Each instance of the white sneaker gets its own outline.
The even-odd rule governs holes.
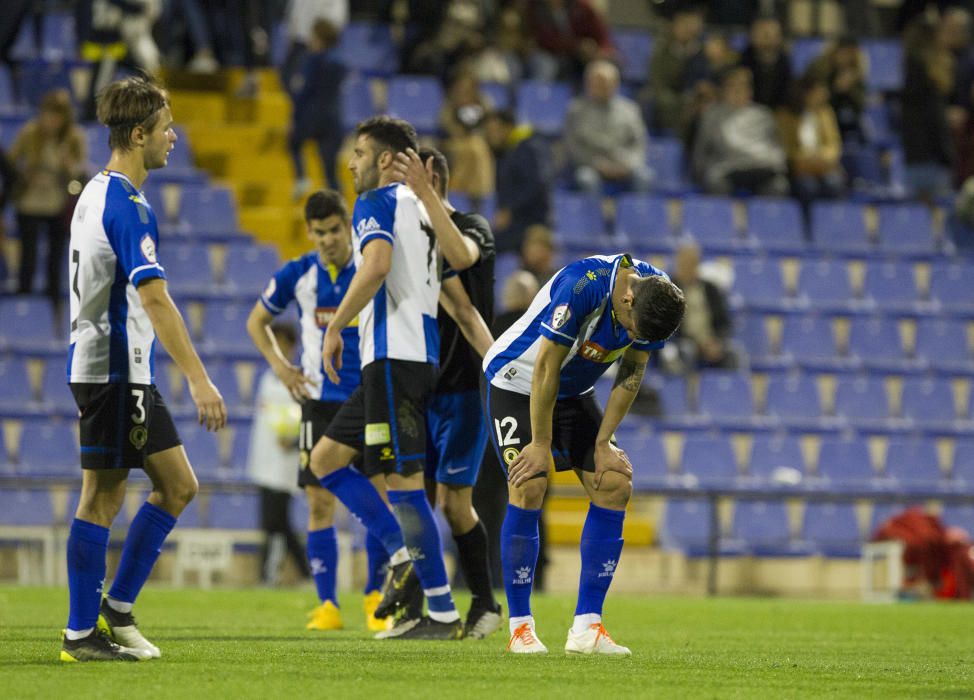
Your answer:
[[[614,642],[601,622],[590,625],[584,632],[577,634],[570,628],[564,651],[569,654],[598,654],[631,657],[631,650]]]
[[[533,627],[530,623],[526,622],[516,628],[507,646],[507,651],[512,653],[523,654],[541,654],[549,652],[542,642],[536,636]]]
[[[161,652],[159,648],[147,640],[137,628],[134,617],[129,613],[120,613],[114,610],[107,604],[107,600],[103,600],[97,623],[98,628],[106,632],[115,643],[132,651],[138,653],[141,659],[161,658]]]

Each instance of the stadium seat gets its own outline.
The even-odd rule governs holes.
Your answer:
[[[0,299],[0,333],[2,333],[2,345],[15,350],[34,352],[63,352],[67,340],[66,335],[67,321],[62,325],[56,324],[51,302],[47,298],[33,297],[9,297]]]
[[[709,551],[712,511],[712,504],[704,499],[681,499],[669,498],[666,503],[659,533],[660,542],[664,549],[682,551],[689,556],[703,556]]]
[[[517,121],[530,123],[538,133],[547,136],[557,136],[561,134],[572,95],[570,87],[564,83],[553,83],[531,80],[520,81],[517,90]]]
[[[339,41],[338,52],[344,65],[351,70],[361,72],[367,75],[386,76],[397,73],[399,68],[398,54],[393,41],[389,25],[369,22],[350,22],[342,31]]]
[[[861,119],[862,128],[867,142],[877,147],[883,148],[893,143],[897,139],[890,124],[889,107],[884,101],[871,104],[867,104],[864,108]]]
[[[387,111],[392,116],[404,119],[411,123],[420,134],[438,134],[440,112],[444,99],[442,87],[438,79],[431,77],[407,75],[409,76],[392,76],[388,82]]]
[[[957,527],[962,528],[969,533],[974,532],[974,505],[966,504],[962,505],[958,504],[946,504],[941,514],[941,518],[945,525],[952,527]]]
[[[955,440],[951,474],[953,480],[968,489],[974,488],[974,438],[964,438]]]
[[[912,439],[892,439],[888,442],[885,469],[886,476],[895,481],[900,490],[908,491],[912,488],[935,488],[943,483],[945,477],[939,466],[936,444],[933,440],[916,437]]]
[[[862,42],[861,47],[867,58],[867,71],[866,80],[868,89],[878,91],[897,91],[903,87],[903,49],[902,42],[898,39],[870,39]]]
[[[847,309],[853,298],[852,290],[847,266],[844,261],[836,261],[820,260],[814,261],[806,259],[801,266],[798,285],[799,294],[809,302],[813,307],[823,309]]]
[[[801,212],[796,200],[780,198],[754,197],[747,201],[748,234],[758,243],[758,247],[762,250],[785,253],[805,251],[806,243]]]
[[[178,421],[177,430],[182,441],[189,460],[198,477],[204,481],[213,481],[217,479],[222,465],[220,460],[219,441],[217,434],[208,431],[194,422],[186,421]]]
[[[4,387],[0,395],[0,411],[9,412],[16,412],[24,409],[26,404],[34,402],[37,398],[31,388],[26,361],[22,358],[14,357],[0,360],[0,386]]]
[[[733,518],[732,535],[735,539],[743,542],[749,551],[756,556],[785,556],[791,553],[789,528],[786,504],[781,501],[738,501],[735,505]]]
[[[724,424],[749,424],[754,410],[754,405],[749,374],[732,371],[713,371],[701,374],[699,390],[699,412],[711,417],[714,421]]]
[[[814,377],[808,374],[773,374],[769,382],[767,397],[767,413],[787,425],[796,427],[807,426],[817,423],[821,415],[819,396]]]
[[[755,434],[751,451],[750,463],[748,472],[751,477],[766,484],[773,484],[776,477],[775,471],[782,468],[795,470],[804,476],[805,471],[804,462],[799,444],[796,438],[789,434],[778,435],[760,434]]]
[[[206,365],[209,376],[219,390],[227,406],[231,411],[248,404],[244,400],[240,389],[238,385],[237,374],[232,362],[210,362]],[[188,395],[188,388],[185,393]]]
[[[49,489],[15,489],[5,488],[0,490],[0,525],[27,526],[51,526],[55,524],[54,509]]]
[[[216,280],[212,268],[208,245],[196,243],[166,245],[160,252],[160,262],[166,270],[167,282],[171,292],[177,296],[184,295],[188,296],[205,295],[211,292]]]
[[[869,367],[887,368],[900,366],[905,362],[899,330],[896,319],[887,317],[859,317],[852,320],[849,339],[849,352]]]
[[[616,431],[616,437],[619,445],[629,456],[633,464],[633,488],[637,490],[658,487],[666,481],[668,473],[668,468],[661,440],[658,435],[648,432],[641,427],[628,430],[622,429]]]
[[[662,193],[677,196],[681,196],[693,189],[688,180],[686,169],[686,159],[682,142],[675,138],[661,137],[650,140],[647,150],[647,163],[652,169],[655,174],[655,188]]]
[[[42,419],[25,421],[20,438],[19,455],[17,466],[17,473],[24,476],[80,478],[80,456],[78,440],[73,429],[67,422],[53,422]]]
[[[868,448],[864,440],[858,439],[826,438],[822,441],[819,454],[817,474],[819,478],[826,481],[834,488],[870,489],[875,486],[876,475],[871,465]]]
[[[23,109],[17,96],[13,80],[8,67],[5,65],[0,67],[0,114],[18,114]],[[18,129],[7,124],[2,124],[0,128],[2,135],[0,139],[5,150],[9,150]]]
[[[259,528],[259,500],[257,494],[249,493],[225,493],[218,492],[210,494],[208,506],[208,526],[212,528],[227,529],[245,529],[250,530]]]
[[[111,155],[111,149],[108,143],[108,131],[100,124],[85,126],[84,131],[86,137],[88,165],[91,171],[94,172],[101,170],[109,162]]]
[[[802,539],[811,544],[819,554],[829,557],[856,558],[860,555],[862,538],[860,532],[854,504],[848,503],[808,503],[805,508],[802,527]]]
[[[554,234],[566,249],[584,253],[593,253],[605,244],[604,235],[605,224],[602,216],[600,200],[596,196],[574,192],[556,191],[553,196]]]
[[[812,365],[831,364],[835,356],[835,348],[830,319],[824,317],[807,315],[809,316],[790,316],[785,319],[782,335],[782,351],[792,357],[799,363]]]
[[[349,78],[342,82],[341,90],[342,116],[343,126],[346,131],[353,131],[358,123],[374,115],[378,111],[374,105],[372,91],[368,81],[363,79]]]
[[[677,418],[688,415],[691,411],[688,402],[686,381],[683,377],[675,376],[653,377],[649,380],[660,395],[664,417]]]
[[[931,255],[937,252],[933,235],[930,210],[923,204],[887,204],[879,207],[879,243],[881,251],[903,255]]]
[[[695,477],[696,485],[704,488],[731,486],[738,475],[733,451],[727,438],[722,435],[711,436],[690,434],[685,439],[682,456],[682,471],[684,475]]]
[[[970,370],[972,361],[971,345],[970,341],[971,335],[968,329],[969,322],[964,320],[924,317],[918,321],[915,353],[917,357],[925,360],[928,365],[934,369],[963,370]]]
[[[937,378],[907,377],[904,381],[902,397],[902,417],[914,420],[916,424],[926,427],[937,428],[952,422],[958,417],[955,412],[953,392],[948,380]]]
[[[690,236],[706,251],[720,252],[734,250],[740,247],[741,241],[734,226],[733,202],[730,198],[698,195],[690,195],[683,202],[682,233]]]
[[[647,81],[649,63],[654,43],[652,35],[647,31],[632,29],[613,29],[612,34],[612,41],[622,59],[621,74],[625,82],[641,85]]]
[[[494,82],[481,82],[479,85],[480,92],[490,104],[491,108],[496,109],[508,109],[512,107],[513,99],[510,86],[505,84]]]
[[[70,77],[76,68],[87,68],[87,64],[77,60],[73,56],[52,62],[42,58],[33,58],[23,61],[20,65],[20,76],[19,81],[21,92],[27,104],[34,108],[38,107],[43,97],[53,90],[60,89],[67,90],[72,97],[76,97]]]
[[[813,203],[811,216],[812,222],[811,229],[814,246],[820,250],[836,253],[863,253],[871,248],[862,207],[854,202],[827,202],[819,201]]]
[[[236,233],[239,228],[237,217],[236,203],[230,190],[222,187],[200,186],[187,186],[183,187],[180,200],[179,219],[184,229],[192,232],[213,233]]]
[[[615,229],[616,236],[624,240],[636,250],[669,251],[673,248],[674,240],[668,217],[666,200],[657,195],[636,193],[623,193],[617,199]]]
[[[224,286],[237,293],[252,297],[255,301],[279,266],[280,262],[277,250],[269,246],[253,244],[227,245],[223,282]]]
[[[770,356],[771,350],[768,340],[763,316],[758,314],[742,314],[735,318],[734,326],[736,339],[744,348],[752,361]]]
[[[951,264],[936,264],[931,267],[930,288],[931,298],[939,302],[940,306],[948,312],[967,313],[974,312],[974,286],[971,282],[974,277],[974,267],[969,263],[953,263]]]
[[[222,302],[209,302],[206,307],[204,329],[203,343],[205,347],[215,352],[242,354],[247,356],[251,356],[257,353],[245,330],[246,321],[254,303]],[[257,293],[253,296],[256,300]]]
[[[868,425],[886,421],[890,417],[887,405],[887,396],[882,378],[878,376],[866,376],[841,381],[837,384],[835,400],[835,414],[855,425]]]
[[[241,474],[246,474],[250,447],[251,433],[251,424],[234,424],[229,466],[231,471]]]
[[[796,76],[800,76],[804,74],[809,65],[822,53],[825,46],[825,40],[818,37],[806,37],[797,37],[792,44],[791,53],[791,64],[792,74]]]
[[[48,411],[76,416],[78,409],[73,396],[70,390],[64,362],[51,358],[45,363],[41,388],[41,398]]]
[[[864,281],[864,295],[882,312],[911,310],[916,307],[918,300],[913,265],[904,261],[887,261],[883,262],[872,262],[866,266]]]

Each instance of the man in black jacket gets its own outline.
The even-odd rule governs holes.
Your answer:
[[[686,309],[683,322],[677,332],[676,340],[684,366],[688,369],[695,367],[732,368],[736,366],[736,359],[730,342],[732,323],[724,293],[713,283],[699,277],[700,250],[697,245],[688,242],[677,251],[672,281],[683,291],[686,301]]]

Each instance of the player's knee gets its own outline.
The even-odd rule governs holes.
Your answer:
[[[317,488],[308,488],[306,491],[308,499],[309,509],[309,529],[314,530],[330,527],[333,523],[335,504],[335,499],[333,495],[325,489]]]
[[[317,442],[312,449],[310,455],[309,467],[314,475],[319,478],[323,477],[346,465],[338,464],[334,457],[334,450],[330,449],[331,444],[328,440],[322,439]]]
[[[75,516],[83,520],[107,527],[114,521],[121,509],[124,501],[124,493],[117,495],[113,493],[99,492],[95,492],[88,494],[82,494]]]
[[[474,518],[472,504],[470,498],[462,493],[451,489],[445,489],[440,495],[440,504],[442,508],[444,516],[448,523],[453,527],[464,524]]]
[[[525,509],[538,509],[542,507],[547,488],[548,482],[547,478],[534,478],[517,487],[510,486],[510,502],[516,506]]]
[[[613,472],[608,472],[603,475],[597,492],[598,496],[595,500],[608,507],[623,508],[628,504],[632,494],[632,484],[631,479],[622,474]]]
[[[165,484],[160,490],[160,494],[164,502],[164,508],[170,512],[179,513],[196,497],[199,489],[198,481],[193,473],[187,475],[176,482]]]

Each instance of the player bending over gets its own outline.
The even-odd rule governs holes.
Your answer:
[[[539,549],[538,526],[550,468],[575,471],[591,501],[580,543],[581,572],[575,617],[565,647],[567,653],[629,655],[630,650],[613,642],[600,621],[604,600],[620,558],[625,510],[631,495],[632,466],[626,454],[611,442],[613,434],[628,411],[640,386],[650,350],[661,347],[682,321],[685,305],[683,294],[660,270],[624,255],[589,257],[562,268],[540,291],[525,314],[493,344],[484,359],[482,393],[492,441],[502,465],[506,465],[509,484],[509,503],[501,534],[502,568],[509,609],[511,638],[507,648],[513,653],[544,653],[548,651],[537,636],[529,602]],[[592,390],[596,380],[621,356],[620,367],[603,415]]]
[[[197,493],[197,481],[165,403],[154,384],[154,343],[156,335],[185,376],[201,423],[214,432],[226,424],[226,406],[194,349],[181,315],[167,292],[166,275],[157,255],[158,241],[157,218],[139,190],[151,170],[164,167],[176,140],[167,92],[148,81],[134,76],[111,84],[97,97],[97,117],[109,129],[110,161],[85,187],[72,215],[70,240],[71,316],[68,380],[80,412],[82,491],[66,545],[70,609],[60,657],[61,661],[136,660],[160,656],[160,651],[139,632],[131,609],[179,515]],[[102,599],[109,529],[124,501],[128,471],[144,468],[153,489],[129,527],[115,578],[106,598]]]
[[[314,250],[284,265],[272,278],[246,321],[248,333],[277,376],[301,405],[299,485],[305,492],[309,505],[307,555],[320,603],[311,613],[307,628],[314,630],[342,629],[343,624],[336,593],[338,548],[334,523],[334,496],[320,485],[309,468],[311,450],[343,403],[360,383],[359,343],[357,322],[350,323],[342,332],[344,350],[338,384],[326,380],[322,365],[321,346],[324,333],[332,316],[346,293],[355,271],[348,213],[341,195],[335,190],[312,193],[304,206],[307,235],[314,245]],[[381,542],[370,534],[366,540],[368,568],[364,605],[368,629],[375,631],[386,630],[387,622],[373,617],[379,603],[388,556]],[[281,352],[270,329],[272,322],[293,300],[299,309],[302,344],[301,368],[294,366]]]

